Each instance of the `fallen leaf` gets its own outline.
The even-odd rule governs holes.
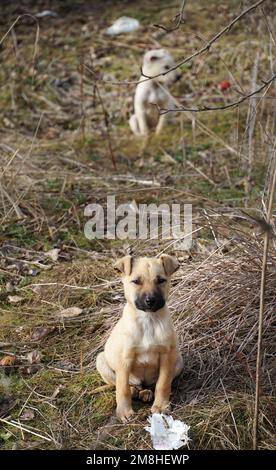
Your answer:
[[[4,356],[0,361],[0,366],[11,366],[15,364],[16,360],[16,356]]]
[[[15,295],[14,296],[10,295],[8,297],[9,302],[13,304],[19,303],[23,301],[24,299],[22,297]]]
[[[57,261],[59,256],[60,249],[55,248],[51,250],[49,250],[49,251],[44,254],[51,259],[53,261]]]
[[[36,350],[34,350],[27,354],[27,360],[29,364],[30,365],[24,366],[25,367],[21,368],[21,372],[24,374],[31,375],[29,374],[34,374],[40,370],[41,369],[41,365],[40,364],[42,355],[40,351]]]
[[[25,409],[21,415],[20,416],[20,420],[25,421],[30,421],[30,420],[34,419],[35,415],[34,411],[31,409]]]
[[[55,331],[56,327],[37,327],[33,332],[31,339],[32,341],[37,342],[41,340],[47,336],[51,333]]]
[[[57,314],[63,318],[71,318],[79,316],[83,311],[84,310],[78,307],[68,307],[70,308],[66,308]]]
[[[40,363],[42,355],[40,351],[36,350],[34,350],[27,354],[27,359],[30,364],[35,364]]]

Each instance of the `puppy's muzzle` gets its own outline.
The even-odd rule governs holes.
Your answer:
[[[153,296],[149,296],[151,295],[145,297],[145,304],[150,308],[151,308],[155,305],[156,301],[156,298]]]
[[[135,302],[136,307],[140,310],[146,311],[155,312],[159,310],[164,307],[165,303],[163,296],[160,292],[155,292],[157,293],[148,293],[138,297],[137,298]]]

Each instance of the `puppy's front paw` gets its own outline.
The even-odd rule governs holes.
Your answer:
[[[168,401],[164,401],[161,403],[153,403],[153,406],[151,408],[151,413],[160,413],[171,410],[170,409],[170,402]]]
[[[118,406],[116,410],[116,414],[119,419],[123,422],[127,422],[129,419],[134,413],[133,409],[130,407],[122,406]]]
[[[134,399],[138,399],[139,397],[139,388],[138,388],[134,386],[130,386],[131,398]]]
[[[153,399],[153,394],[152,390],[146,389],[144,389],[139,392],[139,399],[143,401],[145,403],[151,402]]]

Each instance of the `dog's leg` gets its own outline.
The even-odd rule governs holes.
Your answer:
[[[139,125],[136,117],[134,113],[130,118],[129,121],[129,125],[132,131],[136,136],[140,136],[141,135],[140,132]]]
[[[161,114],[163,115],[160,115],[156,129],[155,134],[158,135],[160,134],[162,130],[167,119],[166,115],[165,114]]]
[[[173,379],[177,377],[181,372],[183,369],[183,358],[181,354],[177,357],[177,359],[173,374]]]
[[[149,134],[150,129],[149,128],[147,121],[147,115],[145,110],[141,107],[138,107],[140,108],[136,109],[136,117],[140,133],[140,135],[147,137]]]
[[[171,384],[176,361],[176,351],[174,347],[167,353],[160,355],[160,365],[159,376],[156,384],[155,393],[155,399],[153,405],[151,409],[152,413],[159,413],[165,411],[166,407],[168,409],[171,390]]]
[[[116,370],[116,398],[117,406],[116,413],[119,418],[124,422],[128,420],[128,419],[134,412],[131,405],[131,392],[129,382],[129,368],[125,365],[118,370]]]
[[[134,113],[129,120],[129,124],[132,131],[135,135],[139,137],[143,137],[143,140],[139,154],[139,155],[141,158],[140,163],[139,161],[139,166],[142,166],[143,164],[143,156],[148,145],[149,139],[149,135],[148,133],[145,135],[144,136],[141,134],[139,124],[136,116]]]
[[[101,376],[106,383],[111,385],[115,385],[116,381],[116,378],[115,373],[109,366],[106,360],[104,352],[102,352],[97,355],[96,362],[96,367]]]

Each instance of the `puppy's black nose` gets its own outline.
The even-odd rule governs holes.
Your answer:
[[[150,307],[154,306],[154,305],[156,301],[155,297],[153,296],[148,295],[147,297],[146,295],[145,302],[148,307]]]
[[[179,73],[176,78],[176,81],[179,81],[180,80],[182,75]]]

